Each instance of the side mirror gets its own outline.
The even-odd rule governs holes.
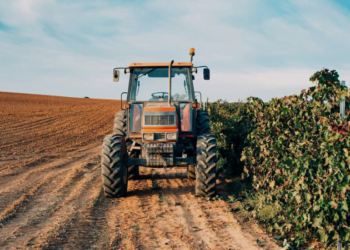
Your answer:
[[[204,68],[203,71],[203,76],[204,80],[210,80],[210,72],[209,68]]]
[[[115,69],[114,68],[113,76],[113,80],[114,82],[118,82],[119,81],[120,71]]]

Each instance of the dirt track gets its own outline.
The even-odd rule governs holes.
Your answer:
[[[250,224],[244,228],[226,201],[206,201],[193,195],[193,182],[186,178],[185,169],[175,169],[165,173],[163,169],[141,169],[141,179],[129,181],[127,197],[119,199],[106,199],[102,193],[99,160],[101,142],[98,137],[94,142],[72,148],[68,151],[58,150],[58,156],[25,164],[16,165],[16,159],[9,161],[3,149],[2,160],[8,163],[0,165],[0,249],[30,248],[35,249],[279,249],[258,227]],[[225,194],[225,182],[221,181],[219,185],[219,193]],[[38,158],[45,156],[44,152],[39,152]],[[264,247],[260,248],[257,243],[257,238]],[[36,141],[41,139],[32,138]]]

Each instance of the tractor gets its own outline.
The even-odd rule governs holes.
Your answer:
[[[203,80],[210,80],[210,69],[206,66],[194,66],[192,62],[196,50],[190,48],[190,62],[150,63],[131,63],[129,67],[113,69],[113,80],[118,83],[121,70],[130,75],[129,79],[128,92],[121,93],[121,110],[115,114],[113,133],[106,136],[103,141],[101,160],[102,183],[106,197],[119,197],[126,196],[128,180],[139,178],[139,167],[162,168],[187,167],[187,177],[195,180],[195,196],[213,196],[216,191],[216,139],[210,132],[208,112],[201,109],[202,97],[201,92],[195,92],[193,82],[195,78],[194,73],[197,73],[199,68],[203,68]],[[200,98],[200,103],[196,98],[196,93]],[[122,99],[126,93],[126,102]]]

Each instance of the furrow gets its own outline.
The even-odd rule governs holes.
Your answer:
[[[69,243],[69,239],[65,236],[75,230],[75,226],[81,216],[86,216],[86,213],[92,209],[94,201],[95,201],[99,194],[101,186],[97,185],[98,181],[99,172],[96,168],[94,171],[86,174],[74,185],[70,188],[67,197],[53,209],[52,214],[48,217],[46,221],[42,222],[37,229],[37,233],[29,238],[25,245],[36,248],[41,248],[54,249],[59,248],[60,245]]]
[[[165,249],[201,249],[202,247],[198,245],[194,238],[191,234],[191,229],[189,228],[183,215],[184,211],[182,206],[184,205],[176,198],[175,193],[180,192],[179,187],[175,187],[171,185],[167,176],[159,179],[159,184],[162,188],[160,195],[164,196],[163,197],[163,202],[159,202],[158,204],[161,214],[156,215],[157,226],[164,234],[163,238],[166,240],[161,247]],[[181,177],[176,173],[169,176],[173,179],[175,176],[179,176],[178,178],[186,178],[182,175]],[[186,187],[182,190],[185,192],[190,192],[191,187]]]
[[[67,169],[63,169],[52,173],[52,177],[46,188],[44,188],[36,195],[35,199],[30,200],[28,206],[12,220],[10,224],[0,229],[0,233],[5,239],[2,243],[3,246],[9,244],[18,244],[22,245],[30,234],[40,229],[40,225],[48,219],[66,196],[67,196],[69,191],[74,187],[78,180],[82,178],[86,174],[97,169],[93,168],[94,164],[90,162],[85,162]],[[53,186],[53,190],[49,188]]]
[[[20,208],[25,206],[25,202],[26,204],[38,191],[41,187],[49,182],[56,176],[52,175],[51,175],[46,177],[46,178],[23,194],[18,198],[6,206],[0,214],[0,225],[3,225],[9,222],[9,221],[17,212]]]
[[[185,201],[191,202],[188,207],[189,211],[193,216],[193,220],[200,230],[198,230],[200,237],[205,241],[209,248],[220,249],[225,249],[229,248],[238,249],[249,249],[256,250],[261,249],[257,244],[254,239],[246,239],[249,234],[245,235],[243,234],[240,226],[231,213],[228,208],[224,211],[223,207],[227,207],[227,203],[223,201],[208,201],[195,197],[192,195],[182,195],[182,199]],[[186,185],[187,180],[183,180],[177,183],[180,185]]]

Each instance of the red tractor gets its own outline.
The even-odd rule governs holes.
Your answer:
[[[106,196],[111,197],[126,196],[128,179],[137,179],[139,175],[139,167],[162,168],[187,166],[187,177],[196,180],[195,193],[199,196],[211,196],[215,194],[216,186],[216,139],[210,132],[208,112],[200,109],[200,105],[195,97],[195,92],[193,83],[194,75],[199,68],[203,68],[204,80],[210,80],[210,72],[207,66],[193,66],[192,61],[195,51],[192,47],[190,51],[191,62],[151,63],[131,63],[128,68],[114,68],[114,81],[119,82],[120,70],[130,74],[128,92],[121,93],[121,101],[122,111],[116,113],[113,133],[104,137],[101,162],[102,176],[102,182]],[[122,101],[123,94],[127,95],[126,102]],[[196,92],[201,97],[201,93]]]

